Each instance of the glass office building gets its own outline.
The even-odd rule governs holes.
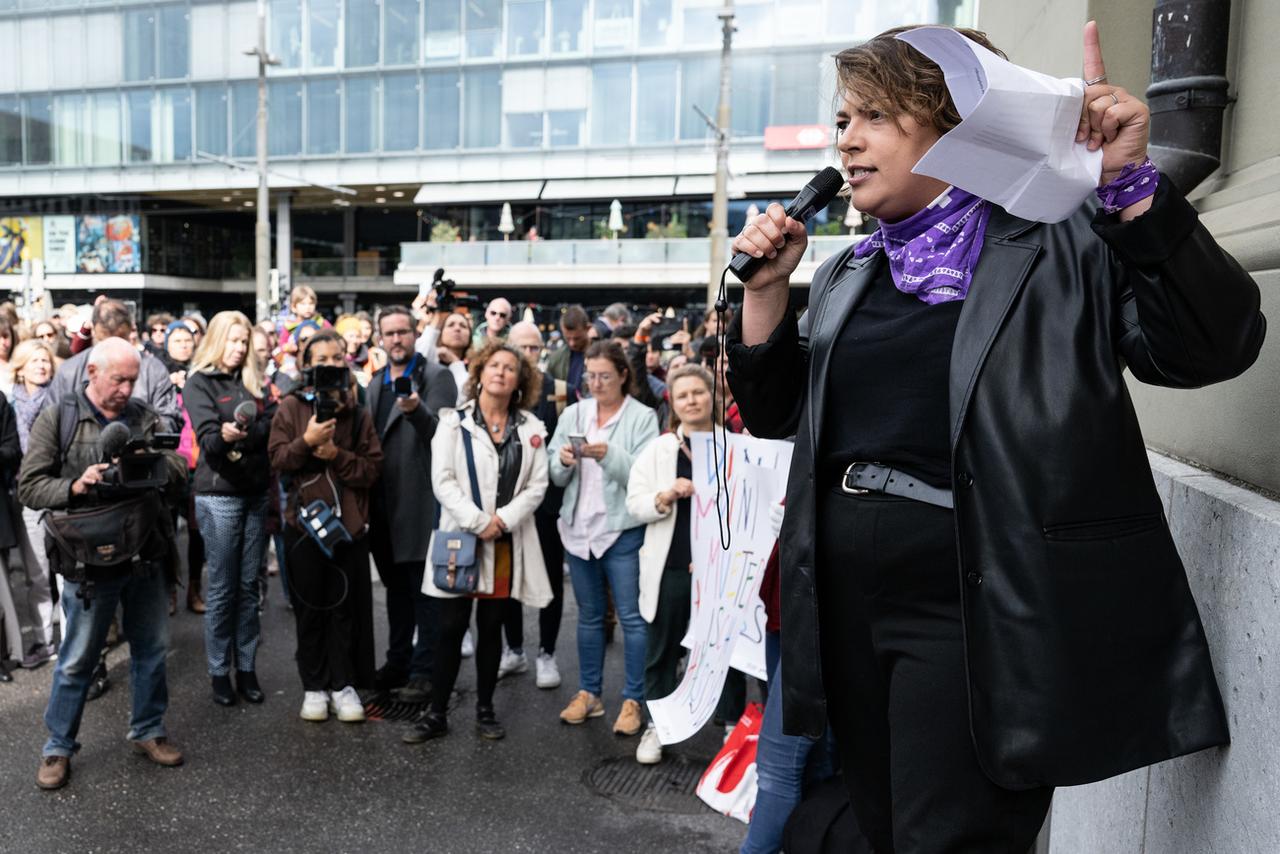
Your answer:
[[[267,46],[279,64],[269,68],[268,107],[273,199],[289,198],[295,278],[313,276],[353,279],[362,270],[387,284],[402,241],[427,240],[437,222],[448,222],[461,240],[495,240],[501,203],[513,203],[520,236],[533,226],[542,237],[590,238],[613,197],[629,208],[625,236],[642,237],[651,222],[669,234],[673,215],[689,238],[705,234],[713,162],[712,133],[698,111],[714,115],[718,96],[721,0],[266,0]],[[254,173],[228,168],[226,158],[252,163],[256,146],[257,62],[244,52],[257,42],[258,3],[230,0],[148,3],[118,0],[0,0],[0,43],[10,46],[8,91],[0,95],[0,202],[5,216],[140,216],[140,271],[145,274],[235,280],[251,273]],[[731,162],[740,209],[795,190],[767,176],[810,174],[830,159],[829,149],[765,150],[766,127],[828,124],[831,53],[890,26],[912,22],[973,23],[973,0],[736,0],[734,36]]]

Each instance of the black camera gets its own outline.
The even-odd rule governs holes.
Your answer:
[[[349,391],[351,379],[350,370],[347,366],[317,365],[304,369],[302,381],[303,387],[313,389],[316,421],[321,423],[332,420],[336,417],[340,404],[334,392],[345,393]]]
[[[131,438],[113,459],[104,459],[111,464],[102,474],[100,484],[104,491],[127,492],[136,492],[165,487],[169,478],[168,467],[163,450],[177,450],[180,439],[179,434],[167,433],[155,433],[150,442],[143,438]]]
[[[436,311],[453,312],[459,305],[474,307],[478,305],[478,301],[476,297],[469,295],[458,295],[454,293],[457,286],[455,280],[444,278],[445,272],[444,268],[438,268],[434,273],[432,287],[436,302]]]

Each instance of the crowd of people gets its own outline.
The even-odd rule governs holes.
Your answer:
[[[565,307],[548,338],[502,297],[489,302],[478,325],[467,306],[438,307],[434,292],[366,314],[322,317],[314,291],[298,286],[277,322],[255,324],[236,310],[178,318],[155,313],[137,327],[127,305],[105,297],[33,324],[0,314],[0,341],[16,342],[3,364],[13,384],[0,403],[0,465],[11,488],[0,494],[0,549],[23,569],[1,585],[0,673],[56,662],[37,784],[50,789],[67,784],[84,705],[111,687],[105,658],[111,637],[129,641],[133,747],[160,765],[181,765],[184,755],[165,729],[167,621],[181,605],[202,617],[210,699],[222,707],[267,700],[255,666],[269,577],[277,574],[295,623],[301,719],[362,722],[367,701],[385,696],[424,707],[402,738],[411,745],[448,734],[450,701],[464,658],[475,658],[475,731],[486,739],[506,736],[493,695],[497,680],[533,670],[538,689],[574,688],[559,719],[574,726],[613,711],[613,732],[637,737],[636,760],[659,763],[663,752],[643,703],[675,688],[690,608],[690,433],[712,428],[715,354],[698,344],[718,331],[715,314],[693,331],[655,310],[634,320],[631,307],[613,304],[594,318],[580,305]],[[568,576],[578,608],[577,674],[562,674],[556,656]],[[442,574],[455,538],[472,545],[470,587]],[[603,660],[616,632],[621,638],[625,678],[606,693]],[[371,562],[385,589],[387,636],[381,655],[375,631]],[[727,691],[717,719],[730,728],[744,708],[740,678]],[[525,648],[524,608],[538,611],[537,647]]]

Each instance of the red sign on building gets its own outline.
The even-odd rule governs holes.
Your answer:
[[[792,150],[821,149],[831,144],[830,128],[824,125],[786,125],[788,126],[766,126],[764,146],[766,150]]]

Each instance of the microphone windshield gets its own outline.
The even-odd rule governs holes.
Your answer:
[[[825,168],[809,182],[805,189],[814,193],[812,205],[815,211],[827,207],[839,192],[846,181],[839,170],[830,166]]]
[[[234,419],[237,424],[243,427],[251,423],[256,416],[258,411],[257,404],[253,401],[243,401],[234,409]]]
[[[109,423],[101,432],[98,441],[97,446],[102,462],[110,462],[122,453],[129,441],[131,433],[129,427],[123,423],[118,421]]]

